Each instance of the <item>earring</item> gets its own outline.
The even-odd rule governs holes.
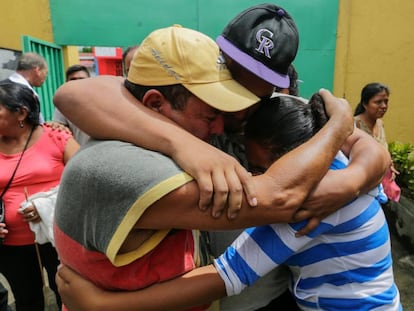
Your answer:
[[[19,127],[22,128],[24,127],[24,125],[23,121],[19,121]]]

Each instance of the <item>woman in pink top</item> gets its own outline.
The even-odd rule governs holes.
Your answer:
[[[66,162],[77,150],[79,146],[69,133],[62,131],[54,131],[50,128],[39,125],[39,103],[37,98],[31,90],[23,85],[6,80],[0,82],[0,195],[1,199],[0,212],[0,272],[5,276],[9,283],[15,299],[16,311],[43,311],[43,304],[42,281],[35,246],[35,237],[29,226],[29,222],[37,222],[41,220],[35,206],[31,205],[22,211],[19,210],[26,197],[39,192],[45,192],[58,185]],[[48,273],[49,283],[56,294],[55,274],[59,263],[56,251],[50,242],[39,246],[41,261]],[[57,300],[60,305],[60,299],[57,294]]]

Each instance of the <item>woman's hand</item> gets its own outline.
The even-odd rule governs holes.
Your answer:
[[[53,129],[54,130],[68,132],[66,133],[72,134],[72,131],[66,126],[58,122],[54,121],[48,121],[44,123],[44,125]]]
[[[400,174],[400,173],[394,166],[392,162],[390,167],[391,173],[391,179],[389,180],[394,181],[395,181],[396,176]]]
[[[4,239],[8,233],[8,230],[6,228],[6,224],[4,223],[0,223],[0,239]]]
[[[22,205],[18,212],[23,215],[23,218],[25,222],[32,222],[36,223],[41,221],[41,218],[33,202],[27,202],[25,201]]]
[[[106,294],[110,295],[110,291],[106,292],[102,290],[89,281],[82,277],[73,270],[63,265],[58,268],[55,278],[59,293],[63,303],[68,310],[73,311],[85,311],[104,310],[104,299]]]

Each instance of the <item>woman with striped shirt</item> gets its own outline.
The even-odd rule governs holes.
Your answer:
[[[214,264],[225,283],[227,295],[235,295],[277,266],[283,264],[288,265],[292,273],[290,288],[300,308],[306,310],[402,310],[399,300],[399,293],[393,278],[390,238],[387,223],[380,205],[386,198],[379,187],[366,194],[360,196],[323,220],[316,229],[306,236],[295,238],[295,234],[306,222],[290,224],[276,224],[246,229]],[[314,95],[308,106],[292,98],[282,97],[272,99],[270,103],[261,106],[250,119],[246,127],[246,148],[252,171],[262,172],[277,158],[310,138],[322,127],[326,120],[322,101]],[[340,151],[332,164],[330,169],[344,169],[349,161]]]

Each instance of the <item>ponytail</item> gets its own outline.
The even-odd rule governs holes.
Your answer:
[[[314,134],[318,132],[327,122],[328,120],[328,116],[326,112],[325,105],[325,104],[321,95],[317,93],[316,93],[314,94],[313,94],[309,101],[309,105],[311,105],[312,114],[314,119]]]

